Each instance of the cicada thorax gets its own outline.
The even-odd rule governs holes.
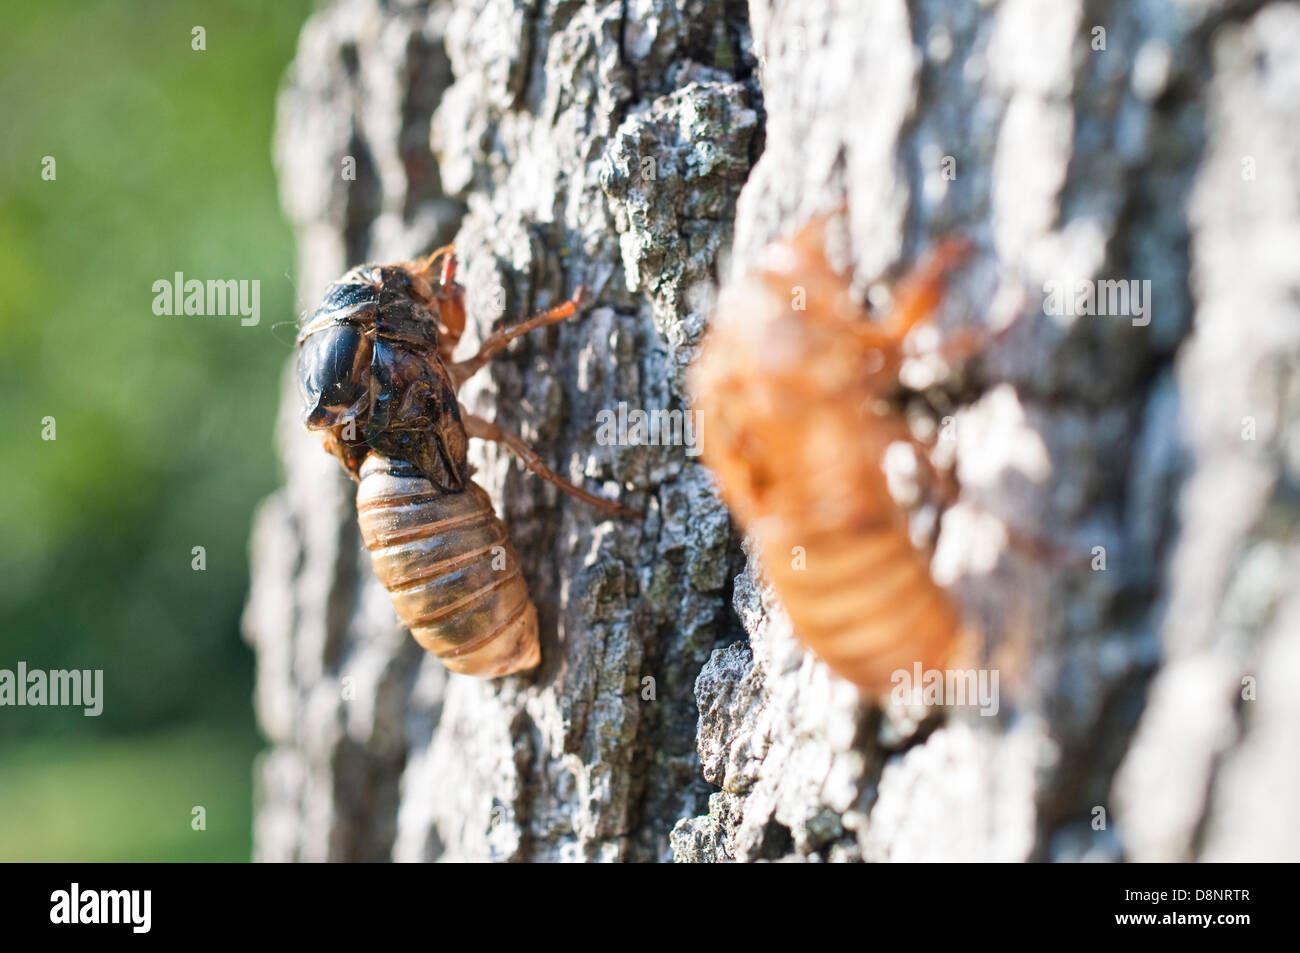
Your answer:
[[[362,465],[357,505],[360,528],[377,576],[389,591],[398,616],[423,648],[440,658],[453,671],[485,677],[497,677],[534,668],[540,660],[537,619],[517,557],[503,522],[496,516],[487,493],[470,479],[459,493],[439,489],[409,463],[372,453]]]
[[[927,556],[911,545],[906,514],[893,500],[882,466],[885,450],[906,428],[900,418],[879,412],[880,397],[895,383],[900,351],[893,342],[875,338],[868,347],[854,334],[869,318],[850,298],[848,281],[832,271],[821,253],[821,227],[813,226],[779,249],[770,266],[754,270],[723,293],[715,322],[690,377],[704,438],[704,460],[716,474],[727,504],[756,541],[763,568],[791,618],[796,636],[839,675],[876,694],[887,694],[896,670],[945,668],[965,647],[961,621],[946,592],[933,581]]]

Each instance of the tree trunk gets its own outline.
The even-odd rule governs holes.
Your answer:
[[[534,676],[490,682],[449,674],[402,631],[360,545],[349,480],[298,422],[299,398],[289,373],[278,427],[287,480],[256,517],[247,636],[258,654],[257,712],[272,745],[259,764],[256,857],[263,860],[1300,859],[1298,739],[1300,704],[1284,684],[1300,645],[1299,535],[1300,421],[1300,259],[1282,249],[1300,233],[1300,11],[1288,3],[1173,0],[1134,8],[1098,1],[623,0],[604,3],[499,0],[396,4],[339,0],[309,21],[281,98],[277,154],[284,203],[298,234],[300,307],[313,308],[326,284],[356,262],[406,260],[455,236],[469,297],[471,342],[503,319],[558,302],[581,283],[596,293],[585,315],[520,341],[461,393],[467,407],[521,434],[563,475],[648,512],[645,522],[611,521],[533,477],[498,448],[472,445],[471,462],[509,524],[541,619],[544,664]],[[935,324],[943,337],[964,326],[999,330],[977,359],[926,394],[954,438],[948,449],[963,489],[942,519],[933,568],[989,642],[1002,687],[997,717],[882,712],[802,650],[689,447],[612,445],[598,437],[601,410],[685,410],[684,380],[723,280],[739,280],[765,243],[845,201],[848,214],[831,251],[860,287],[904,269],[945,233],[963,232],[977,247]],[[1150,281],[1125,315],[1092,316],[1052,303],[1052,290],[1099,279]]]

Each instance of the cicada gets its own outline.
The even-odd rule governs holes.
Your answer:
[[[467,455],[468,437],[504,443],[532,471],[572,495],[614,516],[637,517],[641,514],[578,488],[551,471],[521,438],[466,410],[456,397],[463,383],[520,335],[576,315],[584,294],[580,287],[570,300],[518,324],[491,332],[473,357],[454,362],[453,353],[466,325],[465,290],[456,281],[455,247],[448,245],[420,262],[357,266],[329,287],[322,303],[298,334],[298,371],[305,404],[303,419],[309,429],[322,432],[325,447],[358,483],[357,504],[360,529],[376,573],[390,593],[398,615],[420,645],[457,672],[492,678],[532,669],[540,660],[537,615],[506,527],[494,511],[488,494],[472,480]]]
[[[943,668],[971,643],[949,594],[931,578],[928,556],[911,544],[906,513],[891,496],[882,462],[890,443],[913,440],[905,419],[885,400],[898,385],[905,337],[937,307],[944,274],[967,250],[963,240],[946,241],[897,288],[891,314],[877,323],[852,294],[849,280],[829,266],[824,250],[825,219],[815,219],[786,240],[769,245],[759,265],[722,291],[714,321],[688,378],[704,433],[703,459],[716,475],[728,508],[757,541],[761,563],[791,619],[796,636],[838,674],[882,698],[899,670]]]

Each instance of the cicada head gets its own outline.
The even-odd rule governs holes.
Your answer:
[[[329,288],[321,305],[299,334],[298,377],[304,400],[303,421],[309,429],[322,432],[327,450],[338,457],[353,478],[359,480],[360,466],[369,451],[414,464],[436,487],[459,490],[468,478],[465,439],[454,388],[438,356],[438,323],[406,265],[356,267]]]
[[[304,403],[301,417],[309,430],[325,431],[326,447],[339,458],[355,478],[366,451],[366,429],[372,401],[372,372],[373,344],[368,330],[373,326],[379,302],[379,292],[370,269],[361,267],[350,272],[329,288],[321,305],[299,334],[298,379]]]

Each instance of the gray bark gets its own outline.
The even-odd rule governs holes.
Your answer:
[[[520,342],[462,392],[468,407],[523,434],[560,473],[649,512],[645,523],[608,522],[475,441],[471,461],[511,527],[542,622],[544,665],[534,676],[490,682],[448,674],[398,626],[358,540],[350,482],[297,422],[298,396],[288,373],[278,430],[286,482],[257,515],[246,632],[258,655],[257,712],[271,745],[258,766],[258,859],[534,860],[1299,859],[1300,709],[1285,681],[1300,650],[1296,479],[1300,472],[1300,260],[1293,252],[1300,229],[1300,13],[1292,4],[1177,0],[1130,5],[1088,0],[878,0],[403,3],[339,0],[309,21],[281,98],[277,158],[284,204],[298,234],[300,307],[311,308],[328,281],[362,260],[405,260],[455,235],[472,312],[466,349],[497,322],[561,300],[579,283],[598,293],[583,317]],[[876,709],[800,648],[696,459],[679,446],[601,446],[595,434],[600,409],[685,409],[684,381],[722,281],[739,280],[764,244],[845,199],[848,212],[831,250],[860,288],[900,272],[940,236],[960,230],[979,246],[935,322],[941,337],[970,325],[1006,330],[964,371],[941,376],[955,422],[947,452],[963,487],[938,532],[934,571],[987,638],[1003,683],[998,717]],[[1044,282],[1108,278],[1150,280],[1150,320],[1044,314]],[[1039,560],[1017,537],[1047,541],[1066,558]],[[917,509],[918,534],[935,512]],[[1104,546],[1105,570],[1087,563]]]

